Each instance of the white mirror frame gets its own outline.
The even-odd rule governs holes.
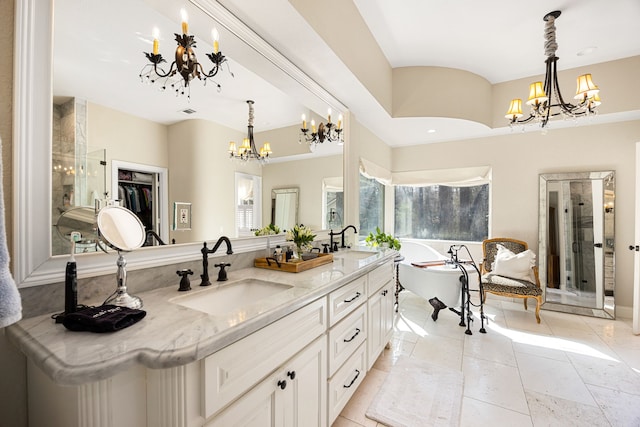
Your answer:
[[[49,207],[51,186],[52,94],[53,0],[20,0],[15,3],[13,127],[13,273],[16,284],[20,287],[36,286],[63,281],[67,256],[51,256],[51,237],[52,219]],[[347,108],[248,27],[214,0],[189,0],[194,4],[246,43],[294,81],[307,93],[315,97],[317,111],[323,111],[327,105],[337,111],[347,112]],[[128,255],[131,270],[174,264],[199,258],[201,243],[142,248]],[[78,277],[82,278],[113,273],[113,254],[89,254],[78,260]],[[236,253],[247,252],[265,248],[269,237],[251,237],[242,239],[234,239],[233,246]],[[270,236],[271,244],[277,243],[278,238],[284,240],[284,236]],[[318,239],[326,238],[319,234]]]

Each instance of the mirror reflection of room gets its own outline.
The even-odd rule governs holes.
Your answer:
[[[123,200],[123,206],[133,207],[149,234],[145,246],[192,243],[225,235],[232,237],[251,236],[251,230],[263,227],[271,221],[270,193],[273,188],[293,186],[303,189],[305,207],[299,213],[298,220],[317,229],[323,228],[328,217],[335,223],[342,209],[335,198],[326,202],[317,183],[328,177],[342,178],[342,146],[328,141],[316,148],[300,138],[300,113],[320,124],[330,106],[311,95],[293,97],[263,80],[250,55],[242,53],[245,43],[219,25],[219,51],[232,52],[214,79],[221,87],[219,92],[211,82],[193,81],[187,97],[159,90],[158,85],[143,84],[137,74],[147,61],[142,52],[151,51],[152,29],[159,29],[159,52],[169,59],[175,46],[171,36],[181,26],[179,10],[172,16],[165,15],[142,0],[117,0],[108,4],[71,0],[54,3],[53,72],[53,154],[54,168],[51,193],[51,206],[54,224],[61,211],[76,206],[93,206],[94,197],[111,197]],[[241,142],[248,136],[247,99],[255,99],[253,136],[258,147],[269,140],[273,153],[264,165],[229,158],[229,141]],[[189,17],[189,28],[198,42],[199,61],[208,61],[204,53],[209,43],[212,19],[194,10]],[[266,179],[264,190],[254,181],[252,204],[246,199],[239,203],[234,178],[236,172]],[[174,202],[192,203],[192,227],[188,230],[171,229]],[[121,168],[140,175],[151,174],[154,184],[146,190],[147,183],[120,180],[116,163],[124,164]],[[52,233],[52,255],[68,253],[68,244]],[[109,17],[115,10],[136,10],[137,22]],[[115,47],[127,63],[104,61],[104,52]],[[100,84],[90,77],[95,75],[90,69],[100,69],[100,75],[109,76],[117,85]],[[88,169],[93,152],[99,153],[97,175]],[[132,40],[131,36],[147,26],[150,34]],[[97,48],[90,40],[109,40],[109,47]],[[319,213],[327,209],[326,203],[331,204],[326,218]],[[115,19],[119,24],[117,29],[111,24]],[[157,178],[164,173],[166,182]]]
[[[614,176],[613,172],[597,173],[551,174],[541,174],[541,185],[545,185],[546,197],[541,199],[541,215],[541,225],[545,225],[546,237],[541,243],[546,245],[547,251],[546,257],[542,261],[546,265],[545,308],[552,309],[559,306],[571,310],[601,313],[613,316],[614,300],[613,262],[614,256]]]

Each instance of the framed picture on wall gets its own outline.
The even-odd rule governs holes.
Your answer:
[[[173,229],[178,231],[185,230],[191,230],[191,203],[181,202],[174,202],[174,208]]]

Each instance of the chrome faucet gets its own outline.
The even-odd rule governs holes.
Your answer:
[[[228,237],[222,235],[218,240],[212,249],[208,249],[206,240],[203,244],[203,248],[201,250],[203,257],[203,273],[201,276],[202,280],[200,286],[210,286],[211,284],[208,273],[208,254],[212,254],[216,252],[222,243],[225,242],[227,249],[226,254],[230,255],[233,254],[232,246],[230,241]],[[228,264],[224,266],[231,266]],[[219,274],[219,279],[221,277]]]
[[[357,232],[357,228],[353,225],[348,225],[339,232],[334,233],[331,229],[329,233],[330,237],[330,250],[333,252],[338,251],[337,242],[334,242],[333,237],[336,236],[341,235],[341,248],[346,248],[345,243],[345,238],[344,234],[349,228],[353,229],[356,234]]]

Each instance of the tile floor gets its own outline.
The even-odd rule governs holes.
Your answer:
[[[632,334],[630,320],[607,320],[541,310],[541,324],[536,323],[532,303],[525,312],[522,303],[489,297],[484,309],[489,319],[485,334],[478,333],[480,318],[471,323],[472,335],[466,335],[464,327],[458,326],[460,318],[448,310],[442,310],[436,323],[430,318],[432,309],[427,301],[407,291],[400,293],[400,309],[396,316],[394,335],[390,349],[385,350],[332,427],[383,427],[378,423],[365,417],[365,413],[397,355],[405,355],[463,371],[464,387],[460,426],[606,426],[623,427],[640,426],[640,337]]]

